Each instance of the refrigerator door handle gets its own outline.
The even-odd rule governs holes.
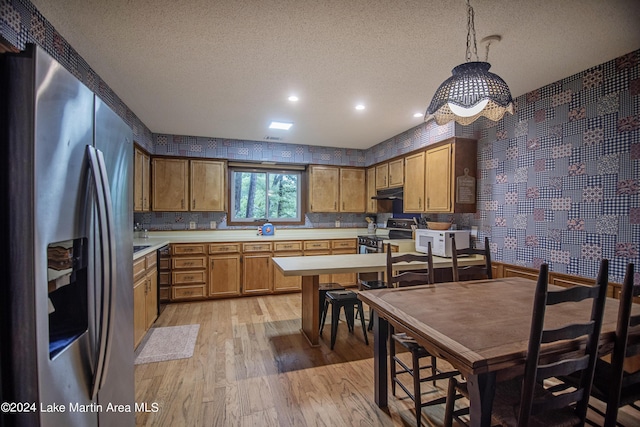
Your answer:
[[[87,152],[91,172],[96,189],[98,218],[98,224],[100,232],[101,250],[101,285],[98,291],[101,296],[101,304],[99,317],[101,318],[98,328],[99,345],[92,387],[92,399],[96,398],[98,392],[104,383],[108,367],[112,342],[112,334],[115,306],[113,302],[115,298],[115,281],[113,280],[115,272],[115,257],[113,251],[115,240],[113,225],[113,211],[107,174],[102,152],[91,146],[87,146]]]

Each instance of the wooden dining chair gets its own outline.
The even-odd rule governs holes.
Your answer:
[[[422,400],[421,383],[431,381],[436,387],[436,380],[445,379],[460,373],[456,371],[442,372],[437,367],[437,358],[429,353],[425,348],[418,344],[414,338],[404,333],[395,333],[394,328],[390,325],[389,353],[392,394],[396,396],[396,385],[400,386],[409,398],[413,399],[416,416],[416,426],[421,426],[421,411],[423,407],[445,403],[444,397],[427,401]],[[427,255],[407,254],[392,256],[390,248],[387,252],[387,265],[386,280],[390,287],[403,287],[434,283],[434,275],[431,245],[429,242]],[[401,262],[412,263],[425,263],[426,267],[402,271],[395,271],[394,266]],[[405,362],[396,352],[396,342],[411,353],[411,365]],[[421,378],[421,372],[429,369],[430,374]],[[429,358],[429,363],[421,366],[421,359]],[[404,384],[403,379],[411,377],[411,384]]]
[[[590,409],[604,417],[604,427],[616,427],[618,408],[629,405],[640,411],[639,406],[634,403],[640,399],[640,371],[632,372],[625,371],[625,359],[636,356],[640,356],[640,314],[632,315],[632,308],[633,298],[640,295],[640,285],[634,285],[634,264],[628,264],[626,270],[620,297],[616,330],[616,336],[610,360],[597,359],[591,395],[606,404],[606,413],[591,405]],[[558,378],[567,386],[574,386],[580,378],[576,376]],[[586,421],[591,425],[601,425],[589,420]]]
[[[560,290],[548,291],[548,264],[541,265],[534,298],[532,318],[524,375],[496,384],[491,418],[503,426],[543,426],[547,427],[584,425],[598,352],[598,344],[606,298],[608,275],[608,260],[602,260],[598,277],[594,286],[576,286]],[[544,329],[545,313],[549,306],[554,306],[549,310],[562,310],[562,304],[571,304],[592,299],[587,320],[575,319],[564,325],[554,325],[553,329]],[[457,392],[468,398],[466,383],[450,380],[445,411],[445,426],[451,426],[453,418],[459,419],[460,411],[454,411],[454,404]],[[576,374],[580,374],[580,381],[574,388],[557,391],[552,387],[543,386],[545,379]],[[564,340],[555,352],[542,352],[541,347],[547,348]]]
[[[453,281],[468,280],[483,279],[487,278],[492,280],[491,254],[490,256],[489,242],[488,237],[484,237],[484,249],[474,248],[456,249],[455,237],[455,233],[451,233],[452,257],[452,271]],[[485,265],[473,265],[460,267],[458,264],[458,258],[465,256],[476,255],[484,255]]]

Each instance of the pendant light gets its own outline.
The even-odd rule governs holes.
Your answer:
[[[514,113],[513,101],[509,88],[503,79],[489,71],[491,65],[487,62],[490,43],[501,40],[500,36],[488,36],[480,42],[487,42],[485,62],[480,62],[478,58],[475,28],[474,23],[474,11],[470,4],[467,0],[467,33],[466,62],[455,67],[452,71],[452,76],[442,83],[436,92],[429,106],[425,115],[426,120],[433,118],[438,125],[443,125],[453,120],[462,125],[469,125],[482,116],[494,121],[500,120],[506,112]],[[477,61],[472,61],[472,49]]]

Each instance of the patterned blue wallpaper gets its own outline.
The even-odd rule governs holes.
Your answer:
[[[480,240],[488,235],[495,260],[536,268],[545,261],[553,271],[595,278],[601,258],[610,259],[610,281],[621,282],[626,264],[640,262],[640,49],[519,97],[516,114],[494,123],[484,119],[470,127],[457,126],[456,130],[476,134],[478,139],[478,211],[474,214],[453,215],[452,219],[460,226],[478,226]],[[439,215],[444,220],[449,215]]]

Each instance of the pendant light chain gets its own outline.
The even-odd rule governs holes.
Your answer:
[[[467,0],[467,30],[468,28],[467,34],[466,57],[466,62],[470,62],[472,59],[472,52],[478,62],[478,58],[476,36],[474,20],[474,10],[470,4],[470,0]],[[471,49],[471,43],[473,43],[473,52]]]

